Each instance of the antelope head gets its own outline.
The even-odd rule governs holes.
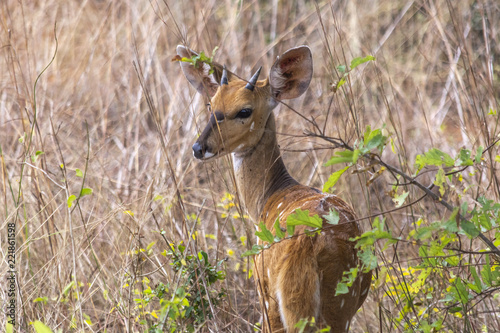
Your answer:
[[[305,92],[309,85],[313,72],[311,50],[306,46],[301,46],[289,50],[276,60],[271,69],[268,78],[258,80],[262,68],[258,69],[248,81],[242,80],[228,73],[225,67],[221,70],[219,66],[214,66],[214,72],[210,74],[210,65],[202,64],[197,68],[190,63],[184,62],[180,63],[184,74],[190,83],[201,93],[210,97],[209,107],[211,115],[207,125],[193,146],[193,154],[198,159],[204,160],[232,153],[244,153],[253,149],[260,141],[264,133],[270,114],[280,100],[296,98]],[[188,58],[197,54],[183,46],[179,45],[176,50],[179,56]]]

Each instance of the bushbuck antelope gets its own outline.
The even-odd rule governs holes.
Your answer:
[[[179,62],[188,81],[201,93],[210,97],[211,116],[207,125],[192,148],[196,159],[207,160],[231,153],[238,192],[250,216],[255,222],[264,221],[269,230],[273,230],[273,224],[279,216],[282,227],[286,227],[287,216],[299,208],[320,216],[327,215],[332,207],[340,214],[339,224],[333,226],[323,222],[325,228],[320,234],[313,237],[304,234],[304,227],[295,229],[295,237],[276,243],[256,256],[255,278],[263,314],[263,332],[296,332],[295,324],[303,318],[314,317],[320,327],[331,326],[331,332],[347,332],[352,318],[367,296],[371,281],[371,272],[360,274],[346,294],[335,296],[336,287],[344,272],[358,265],[357,252],[349,238],[361,235],[353,210],[340,198],[298,183],[288,172],[281,157],[275,130],[275,117],[272,111],[281,100],[299,97],[308,88],[313,72],[311,51],[306,45],[288,50],[275,61],[267,79],[258,81],[260,69],[247,81],[240,80],[219,65],[214,66],[214,72],[210,75],[208,64],[200,64],[196,67],[187,62]],[[177,46],[178,56],[189,58],[197,54],[183,46]]]

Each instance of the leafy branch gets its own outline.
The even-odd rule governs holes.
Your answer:
[[[337,66],[337,70],[342,74],[339,81],[333,84],[332,85],[331,89],[332,87],[333,92],[335,92],[339,89],[346,83],[351,71],[353,70],[360,65],[369,61],[375,61],[375,57],[369,55],[365,57],[357,57],[351,60],[350,66],[349,68],[345,65],[341,65]]]
[[[467,234],[472,237],[478,237],[496,254],[500,257],[500,251],[491,240],[484,235],[480,230],[455,207],[449,203],[441,196],[431,190],[435,185],[442,186],[443,180],[442,176],[452,175],[454,172],[449,173],[439,172],[435,182],[431,185],[427,186],[416,180],[416,176],[411,176],[397,168],[385,162],[381,159],[380,154],[385,146],[387,138],[382,135],[380,130],[371,131],[368,126],[364,136],[364,140],[354,146],[350,146],[341,139],[328,137],[322,134],[318,134],[311,132],[306,132],[307,136],[319,138],[333,144],[335,148],[342,148],[345,150],[336,153],[325,165],[326,166],[339,163],[350,163],[349,167],[356,163],[359,158],[365,159],[370,166],[379,165],[391,172],[396,180],[398,175],[405,179],[408,184],[414,185],[424,192],[428,196],[451,212],[456,211],[456,220]],[[436,165],[442,168],[443,166],[453,167],[462,166],[461,171],[476,163],[480,162],[481,156],[494,146],[500,139],[497,139],[485,149],[479,148],[474,159],[470,158],[470,152],[466,150],[462,149],[455,159],[443,152],[435,148],[424,154],[417,156],[416,164],[419,172],[424,166],[431,165]],[[377,148],[379,155],[370,151]],[[344,167],[342,173],[346,171]]]
[[[214,66],[213,59],[219,47],[215,47],[212,52],[212,57],[208,57],[202,50],[199,54],[194,54],[190,57],[182,57],[178,55],[173,58],[172,61],[177,61],[189,63],[193,65],[197,70],[200,66],[200,64],[206,64],[210,66],[209,74],[215,73],[214,72]]]
[[[309,210],[296,209],[294,213],[290,214],[287,218],[286,223],[286,229],[281,229],[279,217],[278,217],[273,224],[272,230],[274,230],[274,233],[268,229],[264,222],[260,222],[259,227],[260,231],[256,231],[255,234],[259,239],[266,243],[264,244],[254,244],[252,248],[241,255],[243,257],[260,254],[264,250],[269,248],[273,245],[287,239],[305,234],[309,236],[314,236],[322,230],[326,228],[323,227],[323,219],[317,214],[310,216]],[[328,224],[335,225],[339,223],[339,214],[334,209],[330,209],[329,214],[322,216]],[[295,234],[295,228],[298,226],[305,226],[313,229],[306,229],[304,233],[299,234]]]

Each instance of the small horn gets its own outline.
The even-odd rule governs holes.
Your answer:
[[[222,77],[221,76],[221,81],[220,85],[222,86],[223,85],[228,85],[228,81],[227,74],[226,66],[224,64],[223,68]]]
[[[246,85],[245,88],[251,90],[249,91],[253,91],[259,76],[262,68],[262,65],[255,73]]]

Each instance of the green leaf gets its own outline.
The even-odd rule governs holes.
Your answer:
[[[47,304],[48,300],[48,297],[37,297],[39,298],[35,298],[33,301],[33,303],[36,303],[41,302],[39,303]]]
[[[346,283],[340,282],[337,285],[336,289],[335,296],[343,294],[347,294],[348,292],[348,287]]]
[[[469,282],[465,284],[467,285],[466,286],[470,289],[478,294],[481,293],[481,289],[476,286],[476,285]]]
[[[305,329],[306,328],[308,323],[309,323],[307,319],[302,318],[301,320],[294,325],[294,328],[298,328],[298,333],[303,333]]]
[[[341,65],[337,66],[337,70],[341,73],[344,74],[346,71],[346,66],[344,65]]]
[[[251,250],[249,250],[245,252],[241,255],[241,257],[245,257],[253,255],[256,255],[263,251],[263,250],[265,247],[264,245],[254,244]]]
[[[209,59],[213,59],[213,58],[218,50],[220,48],[217,46],[215,46],[212,52],[212,57]]]
[[[316,214],[313,216],[309,216],[309,210],[305,210],[297,209],[296,208],[295,213],[290,214],[287,219],[287,225],[296,226],[303,225],[315,228],[321,228],[323,223],[323,220]]]
[[[76,282],[72,281],[63,289],[62,294],[64,296],[66,296],[69,291],[74,284]]]
[[[341,87],[346,83],[346,76],[344,75],[339,81],[337,84],[336,89],[337,90]]]
[[[393,199],[392,200],[395,204],[397,208],[401,207],[405,201],[409,194],[409,192],[403,192],[403,193],[399,195],[395,195]]]
[[[374,61],[375,59],[375,57],[369,55],[363,58],[359,57],[352,59],[351,64],[350,66],[351,70],[355,68],[360,65],[369,61]]]
[[[361,153],[362,152],[358,149],[355,149],[353,152],[352,159],[352,163],[356,163],[358,160],[359,156]]]
[[[353,158],[351,157],[341,157],[333,156],[325,165],[325,166],[329,166],[334,164],[345,163],[351,163],[353,162]]]
[[[415,163],[419,171],[424,167],[429,165],[450,167],[454,166],[455,162],[449,155],[436,148],[433,148],[427,152],[423,155],[417,155]]]
[[[475,286],[480,290],[475,292],[479,293],[482,292],[483,288],[483,286],[478,274],[477,273],[476,268],[473,266],[469,266],[470,268],[471,273],[474,279],[474,282]]]
[[[92,322],[90,316],[84,313],[83,316],[85,319],[84,321],[90,326],[92,326]]]
[[[33,156],[31,156],[32,162],[35,163],[38,159],[39,156],[45,153],[42,151],[36,151],[35,155]]]
[[[439,192],[441,196],[443,196],[445,192],[444,183],[445,185],[446,180],[444,170],[441,168],[439,168],[438,172],[435,179],[434,184],[435,185],[439,187]]]
[[[53,333],[51,329],[43,323],[40,321],[35,321],[33,324],[34,328],[36,332],[37,333]]]
[[[387,138],[380,133],[378,134],[369,140],[365,147],[368,151],[369,151],[375,148],[379,148],[381,145],[385,144],[385,142]]]
[[[476,153],[475,160],[476,163],[480,163],[482,155],[484,148],[481,146],[480,145],[477,149]]]
[[[80,197],[82,197],[86,195],[89,195],[93,193],[93,190],[90,188],[83,188],[80,193]]]
[[[487,230],[491,230],[492,229],[492,225],[489,217],[488,214],[484,213],[479,215],[479,225],[483,227]]]
[[[339,214],[334,208],[330,208],[329,213],[328,215],[323,215],[323,218],[325,218],[327,222],[328,223],[334,225],[338,224],[339,220]]]
[[[335,152],[337,156],[332,157],[329,161],[324,164],[325,167],[328,166],[335,164],[347,162],[345,163],[352,163],[353,161],[353,153],[354,152],[346,150],[348,151]]]
[[[295,225],[289,225],[288,222],[286,226],[287,232],[287,233],[289,236],[293,236],[294,234],[295,229]]]
[[[372,270],[376,268],[378,264],[377,260],[377,256],[372,252],[368,250],[366,251],[358,251],[358,257],[361,261],[364,267],[364,272],[366,272]]]
[[[150,250],[155,244],[157,242],[154,241],[150,242],[147,246],[146,251]]]
[[[372,133],[371,126],[369,125],[367,125],[365,129],[365,131],[363,135],[363,142],[366,146],[367,141],[368,143],[369,141],[372,136]],[[377,132],[375,131],[377,130],[373,131],[373,132]],[[373,134],[374,135],[376,135],[376,133]]]
[[[82,178],[83,178],[83,172],[79,169],[78,168],[74,171],[76,171],[76,176]]]
[[[208,256],[206,252],[204,251],[199,251],[198,254],[198,258],[202,263],[203,261],[205,265],[208,265]]]
[[[464,219],[462,219],[460,223],[460,226],[464,232],[472,238],[474,238],[478,236],[480,232],[479,231],[473,223]]]
[[[433,231],[438,229],[436,225],[434,224],[432,224],[432,225],[424,227],[421,227],[416,230],[415,239],[419,240],[423,240],[427,239],[432,236],[432,233]]]
[[[349,271],[344,271],[343,274],[342,279],[339,284],[341,284],[340,291],[338,287],[337,286],[336,295],[345,293],[345,288],[348,288],[352,286],[357,277],[359,272],[359,268],[357,266],[353,268],[352,269],[351,267]],[[345,283],[345,287],[341,285]]]
[[[455,166],[469,166],[473,165],[473,162],[471,158],[471,151],[467,149],[464,149],[462,148],[459,153],[457,157],[455,162]]]
[[[259,227],[261,231],[259,231],[255,232],[255,235],[265,242],[272,243],[274,242],[274,238],[273,234],[269,231],[264,223],[265,222],[260,222]]]
[[[459,207],[456,207],[446,222],[444,223],[443,224],[444,229],[449,232],[453,233],[458,232],[458,230],[457,215],[459,211]]]
[[[71,208],[73,203],[76,199],[76,196],[74,195],[70,195],[72,196],[69,196],[67,200],[68,208]]]
[[[390,232],[384,230],[384,219],[380,220],[377,216],[372,223],[372,229],[365,232],[360,236],[350,239],[352,241],[356,241],[355,248],[365,249],[367,248],[371,250],[372,245],[378,240],[383,239],[387,240],[385,243],[383,250],[388,246],[397,242],[398,240],[393,237]]]
[[[382,130],[380,129],[371,130],[371,126],[367,126],[365,130],[365,132],[363,136],[364,138],[363,142],[365,147],[365,152],[367,152],[374,148],[376,148],[384,144],[387,138],[386,137],[382,135]]]
[[[490,263],[490,259],[488,254],[486,255],[485,256],[485,260],[486,264],[484,266],[483,264],[483,269],[481,271],[481,275],[483,279],[483,280],[488,287],[492,287],[493,285],[491,268]]]
[[[281,230],[279,216],[275,221],[274,226],[276,237],[280,240],[284,238],[285,237],[285,233]]]
[[[348,170],[350,166],[346,166],[346,167],[331,174],[329,178],[325,184],[324,185],[323,190],[324,192],[328,192],[330,188],[332,188],[337,182],[340,178],[343,173]]]
[[[463,282],[461,278],[457,278],[456,281],[455,286],[457,290],[457,293],[461,302],[463,305],[467,304],[468,300],[468,293],[466,285]]]

